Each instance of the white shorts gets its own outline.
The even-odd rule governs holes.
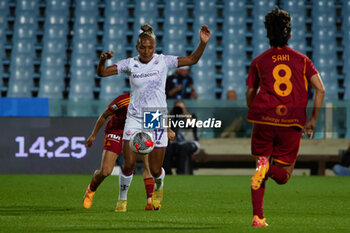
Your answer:
[[[131,135],[133,135],[137,130],[152,132],[154,136],[155,140],[155,147],[153,148],[166,148],[168,144],[168,139],[167,130],[166,128],[156,129],[144,129],[143,126],[142,118],[137,118],[133,116],[128,114],[127,117],[124,128],[123,139],[123,141],[130,141]]]

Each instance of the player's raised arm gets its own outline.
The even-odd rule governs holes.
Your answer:
[[[105,65],[105,61],[114,57],[114,52],[112,51],[108,51],[106,52],[101,54],[99,63],[96,71],[99,76],[101,77],[105,77],[117,74],[118,72],[117,68],[115,65],[109,66],[106,69]]]
[[[178,63],[178,67],[184,66],[188,66],[196,64],[199,60],[203,53],[207,43],[209,41],[211,33],[207,25],[203,25],[201,28],[200,33],[200,43],[197,48],[191,55],[184,57],[179,57]]]
[[[94,128],[91,134],[88,138],[86,142],[86,146],[89,147],[91,147],[92,146],[96,136],[99,131],[104,124],[107,118],[111,115],[112,115],[110,111],[107,108],[99,117],[95,124]]]
[[[312,114],[310,118],[306,123],[304,127],[303,133],[308,135],[310,139],[314,136],[313,135],[316,125],[317,120],[320,110],[321,109],[325,93],[325,89],[321,78],[319,74],[316,74],[311,77],[310,82],[312,86],[315,90],[315,94],[313,106]]]

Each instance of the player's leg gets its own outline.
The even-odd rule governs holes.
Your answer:
[[[160,204],[163,197],[163,191],[165,172],[162,166],[165,154],[165,148],[156,148],[150,153],[149,158],[149,164],[151,173],[155,182],[154,190],[152,198],[152,203],[155,210],[159,210],[161,208],[161,204]]]
[[[268,226],[265,220],[263,212],[263,204],[265,191],[265,187],[267,178],[266,175],[269,169],[269,160],[268,162],[269,155],[271,155],[273,150],[274,132],[274,127],[272,126],[258,124],[254,124],[253,129],[251,143],[251,151],[253,156],[257,156],[256,171],[253,176],[251,182],[251,195],[253,210],[253,220],[252,225],[255,227],[259,227]]]
[[[152,202],[154,209],[155,210],[159,210],[161,208],[161,204],[160,204],[163,197],[163,189],[164,183],[165,171],[162,167],[164,160],[166,149],[168,144],[168,140],[167,129],[162,128],[164,129],[158,129],[154,130],[155,136],[155,148],[150,152],[149,157],[149,164],[151,173],[155,182],[154,190],[152,198]]]
[[[126,211],[127,201],[127,194],[133,177],[133,173],[135,166],[137,158],[137,154],[131,150],[129,145],[129,141],[123,141],[123,150],[124,162],[123,166],[119,175],[119,193],[118,200],[116,208],[116,212],[124,212]]]
[[[286,184],[291,176],[294,169],[295,163],[289,164],[284,164],[274,161],[270,166],[268,173],[267,171],[267,176],[272,178],[276,183],[282,185],[282,184]]]
[[[127,117],[124,127],[122,148],[124,161],[121,171],[119,175],[119,192],[117,205],[115,211],[118,212],[125,212],[127,204],[127,193],[131,183],[136,162],[137,158],[137,154],[131,150],[129,143],[131,136],[134,132],[142,127],[142,122],[140,122],[135,118],[131,117]]]
[[[83,203],[83,207],[87,209],[91,207],[93,201],[93,197],[95,193],[95,192],[104,179],[112,173],[117,157],[118,159],[118,154],[115,153],[111,151],[105,150],[103,150],[101,164],[99,169],[94,172],[93,176],[84,196]]]
[[[147,202],[145,209],[146,210],[153,210],[152,199],[153,192],[155,183],[151,174],[149,166],[149,162],[148,159],[149,155],[143,155],[142,158],[144,165],[144,173],[143,173],[145,189],[146,190]]]
[[[272,156],[273,162],[270,166],[267,176],[271,177],[274,180],[279,184],[286,184],[291,176],[294,169],[295,164],[298,154],[300,146],[301,134],[301,130],[298,128],[289,127],[287,128],[279,128],[277,132],[277,136],[276,138],[274,150]]]

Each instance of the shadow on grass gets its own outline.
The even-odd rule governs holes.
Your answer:
[[[142,226],[138,227],[99,227],[93,228],[95,227],[74,228],[69,228],[53,229],[49,229],[51,233],[52,232],[64,232],[68,231],[77,232],[92,232],[113,231],[124,231],[122,232],[139,231],[145,232],[152,231],[156,231],[165,230],[163,231],[172,230],[196,230],[200,231],[207,230],[217,230],[221,228],[217,227],[204,227],[206,226],[201,227],[191,226],[187,227],[181,226],[169,226],[165,227],[157,226],[151,227]]]
[[[61,207],[45,206],[18,206],[13,205],[9,206],[0,206],[0,216],[19,215],[43,214],[52,213],[57,213],[62,212],[66,213],[71,212],[77,213],[78,212],[83,212],[76,209],[70,208]]]

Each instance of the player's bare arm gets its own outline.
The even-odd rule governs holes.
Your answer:
[[[325,93],[325,89],[321,78],[319,74],[316,74],[311,77],[310,82],[312,86],[315,90],[315,94],[313,106],[312,114],[310,118],[306,123],[304,127],[303,133],[308,135],[310,139],[313,137],[313,133],[315,129],[317,120],[320,110],[321,109]]]
[[[89,147],[91,147],[92,146],[96,136],[99,131],[104,124],[107,118],[111,115],[112,115],[108,109],[106,109],[99,117],[95,124],[94,128],[91,134],[88,138],[86,142],[86,146]]]
[[[116,75],[118,72],[117,68],[115,65],[109,66],[106,69],[105,65],[105,61],[114,57],[114,52],[112,51],[109,51],[102,53],[100,57],[99,63],[96,71],[99,76],[102,77],[107,77],[112,75]]]
[[[257,91],[257,89],[256,88],[248,87],[246,93],[246,103],[249,108],[251,104],[256,95]]]
[[[211,33],[207,25],[203,25],[201,28],[200,33],[200,43],[197,48],[191,55],[184,57],[179,57],[178,63],[178,67],[184,66],[188,66],[196,64],[199,60],[203,53],[205,49],[206,45],[210,38]]]

